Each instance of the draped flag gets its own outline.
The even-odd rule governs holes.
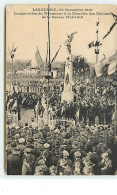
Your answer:
[[[88,44],[89,49],[90,48],[95,46],[94,41],[92,41],[92,42]]]
[[[51,62],[52,64],[53,62],[53,60],[54,62],[60,50],[61,46],[60,44],[60,46],[54,57]]]
[[[116,53],[108,58],[108,59],[105,57],[99,62],[95,64],[95,68],[96,76],[99,77],[103,74],[105,73],[109,75],[113,74],[116,70],[117,66],[117,51]]]
[[[103,58],[101,61],[95,64],[95,68],[96,76],[99,77],[104,73],[104,67],[109,65],[109,59]]]
[[[103,44],[99,42],[101,41],[96,41],[95,44],[95,48],[97,46],[101,46]]]
[[[117,66],[117,51],[115,54],[110,57],[109,58],[110,66],[109,64],[108,71],[108,75],[109,75],[113,74],[116,70]]]
[[[109,65],[108,70],[108,75],[109,75],[113,74],[116,70],[117,66],[117,61],[113,62],[113,63]]]
[[[44,64],[41,57],[40,53],[38,49],[38,48],[37,46],[37,50],[35,54],[36,66],[36,67],[39,66],[39,68],[43,67],[43,63]]]
[[[99,26],[99,22],[100,21],[96,22],[96,26]]]
[[[114,27],[117,23],[117,15],[114,15],[112,12],[112,15],[115,21],[112,26],[111,26],[109,30],[105,36],[104,35],[103,39],[107,38],[105,37],[109,35],[107,34],[111,34],[110,33],[113,29]]]
[[[31,60],[29,60],[26,65],[26,68],[30,66],[31,64]]]
[[[110,64],[116,61],[117,61],[117,51],[115,54],[110,57],[109,56],[109,60]]]
[[[11,59],[12,58],[14,58],[15,54],[14,55],[15,51],[16,53],[17,47],[14,48],[14,44],[13,42],[12,49],[10,52]]]

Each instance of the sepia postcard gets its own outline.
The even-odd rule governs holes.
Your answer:
[[[5,167],[7,175],[33,175],[37,176],[44,175],[56,176],[103,175],[117,175],[117,6],[113,5],[46,5],[10,5],[6,6],[6,18],[5,59]]]

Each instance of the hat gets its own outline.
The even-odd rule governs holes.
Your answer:
[[[11,145],[11,147],[16,147],[16,142],[12,142]]]
[[[38,161],[38,164],[41,165],[45,164],[45,161],[42,159]]]
[[[26,145],[27,149],[28,148],[34,149],[34,146],[29,143],[29,144]]]
[[[47,150],[50,146],[50,144],[46,143],[44,145],[45,150],[46,148]]]
[[[20,150],[19,147],[15,147],[17,148],[14,148],[13,153],[14,154],[19,154]]]
[[[63,152],[63,156],[66,157],[70,156],[69,155],[69,154],[65,149]]]
[[[26,128],[28,125],[28,123],[25,123]]]
[[[29,137],[27,139],[28,142],[32,142],[33,140],[33,138]]]
[[[53,133],[59,134],[61,132],[59,131],[61,130],[57,129],[53,131],[55,132]]]
[[[36,134],[33,134],[33,139],[38,139],[40,137]]]
[[[106,151],[108,148],[106,144],[105,144],[101,147],[102,151]]]
[[[47,132],[47,137],[50,137],[52,135],[51,132]]]
[[[15,139],[19,139],[20,137],[21,136],[17,133],[15,136]]]
[[[7,138],[7,142],[9,145],[12,141],[12,138]]]
[[[26,148],[24,151],[27,153],[31,153],[32,149],[30,148]]]
[[[18,143],[24,143],[25,141],[25,139],[24,138],[20,138],[18,141],[20,142]]]
[[[77,150],[74,154],[75,157],[80,157],[81,155],[82,154],[78,151]]]
[[[102,156],[102,158],[104,158],[108,157],[108,153],[103,153]]]
[[[39,143],[43,144],[45,142],[41,139],[39,139],[38,142]]]
[[[61,150],[64,150],[65,148],[64,144],[63,146],[62,144],[60,147]]]
[[[53,139],[51,139],[46,142],[51,145],[52,143],[53,145]]]
[[[73,145],[77,145],[78,143],[78,141],[73,141],[72,143]]]

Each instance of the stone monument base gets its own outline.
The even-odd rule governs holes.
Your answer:
[[[65,101],[69,102],[73,102],[74,100],[74,92],[72,91],[63,91],[61,97],[61,102],[63,103]]]

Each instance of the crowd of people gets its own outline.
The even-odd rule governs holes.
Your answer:
[[[22,107],[34,109],[34,118],[30,126],[26,123],[23,125],[16,125],[12,126],[7,120],[6,146],[7,170],[7,175],[112,175],[117,174],[117,132],[116,125],[112,122],[114,122],[115,100],[114,87],[109,85],[108,86],[101,84],[94,93],[94,88],[89,89],[92,86],[80,84],[73,89],[75,98],[73,102],[65,102],[61,103],[61,92],[60,88],[54,86],[52,90],[46,91],[42,88],[39,94],[22,93],[20,92],[16,93],[15,91],[11,94],[7,91],[6,98],[6,111],[12,113],[18,113],[18,120],[21,120],[20,111]],[[60,119],[56,121],[59,121],[63,118],[70,120],[72,119],[75,121],[75,125],[66,124],[64,127],[59,122],[51,129],[47,124],[40,128],[34,122],[38,115],[42,118],[47,106],[48,103],[48,111],[52,116],[53,119]]]
[[[24,127],[22,126],[15,126],[10,128],[8,124],[7,129],[6,149],[7,161],[7,174],[10,175],[73,175],[112,175],[116,174],[117,166],[117,131],[115,125],[97,125],[91,126],[83,124],[75,125],[77,126],[72,125],[64,127],[62,126],[56,125],[54,129],[50,130],[50,129],[46,124],[44,128],[39,129],[33,126],[33,122],[31,126],[26,123]]]

